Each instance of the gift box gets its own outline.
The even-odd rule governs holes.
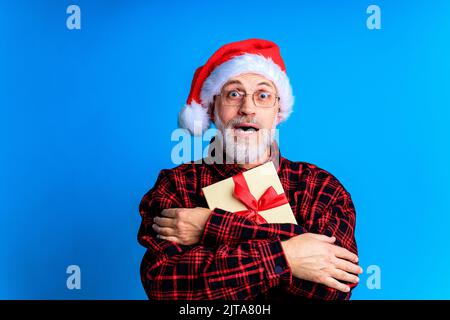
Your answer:
[[[272,161],[266,163],[206,187],[202,188],[204,194],[208,205],[211,210],[218,208],[245,216],[259,224],[264,223],[290,223],[297,224],[296,220],[285,194],[274,165]]]

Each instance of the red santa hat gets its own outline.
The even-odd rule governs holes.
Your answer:
[[[207,62],[196,70],[192,81],[190,93],[186,104],[180,112],[178,121],[181,128],[188,129],[193,135],[201,135],[210,125],[210,117],[207,110],[213,101],[215,95],[220,94],[223,85],[231,78],[244,73],[255,73],[263,76],[272,81],[276,87],[280,100],[280,115],[281,121],[286,120],[291,113],[294,100],[289,79],[287,76],[284,63],[281,56],[279,48],[276,44],[270,41],[258,39],[249,39],[224,45],[213,54]]]

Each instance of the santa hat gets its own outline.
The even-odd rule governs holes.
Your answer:
[[[294,99],[292,94],[292,90],[278,46],[274,43],[270,41],[257,39],[249,39],[224,45],[212,55],[205,65],[198,68],[195,73],[192,81],[190,93],[186,104],[182,109],[179,115],[179,126],[188,130],[195,135],[201,135],[210,125],[210,117],[208,113],[208,109],[214,98],[214,96],[220,94],[223,85],[231,78],[244,73],[255,73],[263,76],[272,81],[276,87],[280,98],[280,115],[281,121],[286,120],[292,111]]]

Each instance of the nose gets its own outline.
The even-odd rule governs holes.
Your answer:
[[[246,95],[243,100],[242,103],[242,104],[239,109],[239,115],[255,115],[256,111],[256,106],[255,106],[251,95]]]

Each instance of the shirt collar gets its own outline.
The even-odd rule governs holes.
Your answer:
[[[227,178],[248,170],[244,168],[240,167],[235,163],[216,163],[214,162],[209,165],[223,178]],[[273,162],[278,173],[279,173],[283,160],[278,143],[274,140],[271,147],[271,154],[266,162],[273,161]],[[210,140],[209,146],[210,156],[214,158],[215,149],[211,150],[211,146],[215,139],[215,136]],[[226,157],[224,149],[223,152],[223,162],[226,162]]]

